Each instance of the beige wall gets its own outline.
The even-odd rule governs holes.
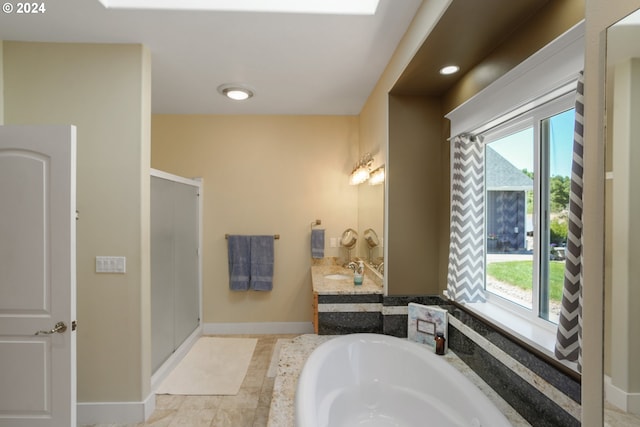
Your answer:
[[[326,232],[325,256],[339,256],[338,248],[329,248],[330,238],[340,236],[346,228],[358,228],[358,188],[348,185],[348,175],[358,158],[358,118],[354,116],[216,116],[154,115],[152,122],[152,167],[184,177],[202,177],[204,181],[203,246],[203,322],[208,323],[276,322],[311,322],[310,225],[316,219],[321,219]],[[273,292],[231,292],[228,286],[227,234],[280,234],[280,240],[275,241],[275,267]]]
[[[148,322],[148,178],[149,79],[149,55],[141,45],[59,44],[4,42],[5,124],[72,124],[77,126],[77,207],[81,215],[77,225],[77,318],[78,402],[113,401],[140,401],[148,394],[150,385]],[[127,274],[95,274],[95,258],[99,255],[127,256]]]
[[[415,96],[394,96],[389,97],[389,178],[388,237],[387,242],[388,250],[387,271],[390,295],[402,295],[439,294],[442,287],[440,281],[440,245],[448,246],[447,241],[441,241],[441,218],[448,207],[441,205],[443,188],[443,169],[448,171],[448,165],[442,165],[441,156],[445,143],[441,142],[441,113],[439,100]]]
[[[360,127],[361,147],[380,147],[379,161],[386,164],[389,173],[384,187],[387,191],[393,179],[393,167],[398,171],[402,170],[402,164],[393,165],[393,159],[389,159],[388,152],[390,144],[389,133],[389,93],[393,86],[437,22],[451,2],[450,0],[439,0],[435,1],[425,1],[417,11],[410,26],[396,49],[390,61],[362,109],[360,116]],[[397,289],[398,283],[388,280],[388,274],[385,274],[385,286],[389,294],[399,294],[405,290],[401,288]],[[388,221],[388,215],[390,204],[388,197],[390,192],[385,192],[385,215],[384,222]],[[389,238],[387,229],[384,230],[385,248],[387,258],[389,250],[387,243]],[[385,273],[394,268],[386,259]],[[402,259],[405,253],[395,253],[396,259]],[[409,250],[409,246],[404,246],[405,250]],[[440,232],[442,236],[442,227]]]

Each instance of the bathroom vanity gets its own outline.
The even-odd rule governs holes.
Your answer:
[[[361,332],[382,332],[382,310],[383,288],[382,279],[366,267],[362,285],[354,285],[353,271],[339,264],[334,259],[326,259],[315,261],[311,268],[313,295],[313,304],[312,302],[314,333],[321,335],[334,335]]]

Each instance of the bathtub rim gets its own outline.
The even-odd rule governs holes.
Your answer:
[[[340,335],[321,344],[311,353],[305,362],[299,375],[295,390],[294,403],[294,426],[316,427],[319,425],[316,416],[308,416],[301,420],[301,413],[313,414],[317,403],[316,395],[308,396],[305,400],[301,395],[300,390],[308,390],[309,382],[313,383],[318,376],[312,374],[317,371],[324,360],[325,354],[331,352],[334,348],[343,346],[347,343],[360,341],[371,342],[381,342],[387,345],[393,345],[416,355],[426,363],[433,361],[438,369],[444,370],[445,374],[455,380],[460,381],[472,390],[474,402],[493,408],[498,418],[502,418],[506,427],[512,425],[507,417],[493,401],[479,388],[474,384],[462,373],[441,356],[436,355],[434,350],[429,346],[406,339],[383,334],[369,333],[354,333],[356,334]]]

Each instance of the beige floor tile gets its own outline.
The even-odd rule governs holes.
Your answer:
[[[181,410],[186,409],[217,409],[220,405],[222,396],[186,396],[180,408]]]
[[[269,407],[258,407],[256,410],[254,419],[252,427],[267,427],[269,414]]]
[[[623,427],[640,426],[640,416],[629,413],[626,413],[614,406],[606,402],[605,405],[605,417],[604,427]]]
[[[209,427],[252,427],[254,422],[255,414],[255,409],[227,408],[220,408]]]
[[[233,409],[237,408],[246,409],[253,409],[257,408],[261,389],[256,387],[257,388],[241,388],[237,395],[233,396],[222,396],[221,401],[220,408]]]
[[[170,427],[209,427],[218,412],[217,409],[182,409],[177,412],[169,426]]]
[[[146,422],[138,424],[138,427],[168,427],[173,420],[178,411],[175,409],[156,409]]]
[[[156,395],[156,409],[147,422],[139,424],[136,427],[198,427],[202,426],[211,427],[266,427],[268,420],[269,410],[275,379],[267,377],[268,369],[277,339],[293,339],[297,335],[233,335],[237,337],[258,338],[245,379],[237,396],[194,396]],[[135,427],[122,425],[94,426],[97,427]]]
[[[156,395],[156,409],[179,409],[187,396],[173,395]]]
[[[248,387],[249,388],[261,388],[265,379],[267,373],[267,369],[259,368],[261,369],[251,369],[248,371],[242,384],[242,388]]]

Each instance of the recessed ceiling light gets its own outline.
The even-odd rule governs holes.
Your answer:
[[[235,84],[225,84],[218,86],[217,90],[221,94],[233,100],[242,101],[250,98],[254,95],[254,91],[245,85]]]
[[[459,71],[459,67],[455,65],[448,65],[450,66],[446,66],[441,69],[440,70],[440,74],[444,75],[448,75],[453,74]]]

